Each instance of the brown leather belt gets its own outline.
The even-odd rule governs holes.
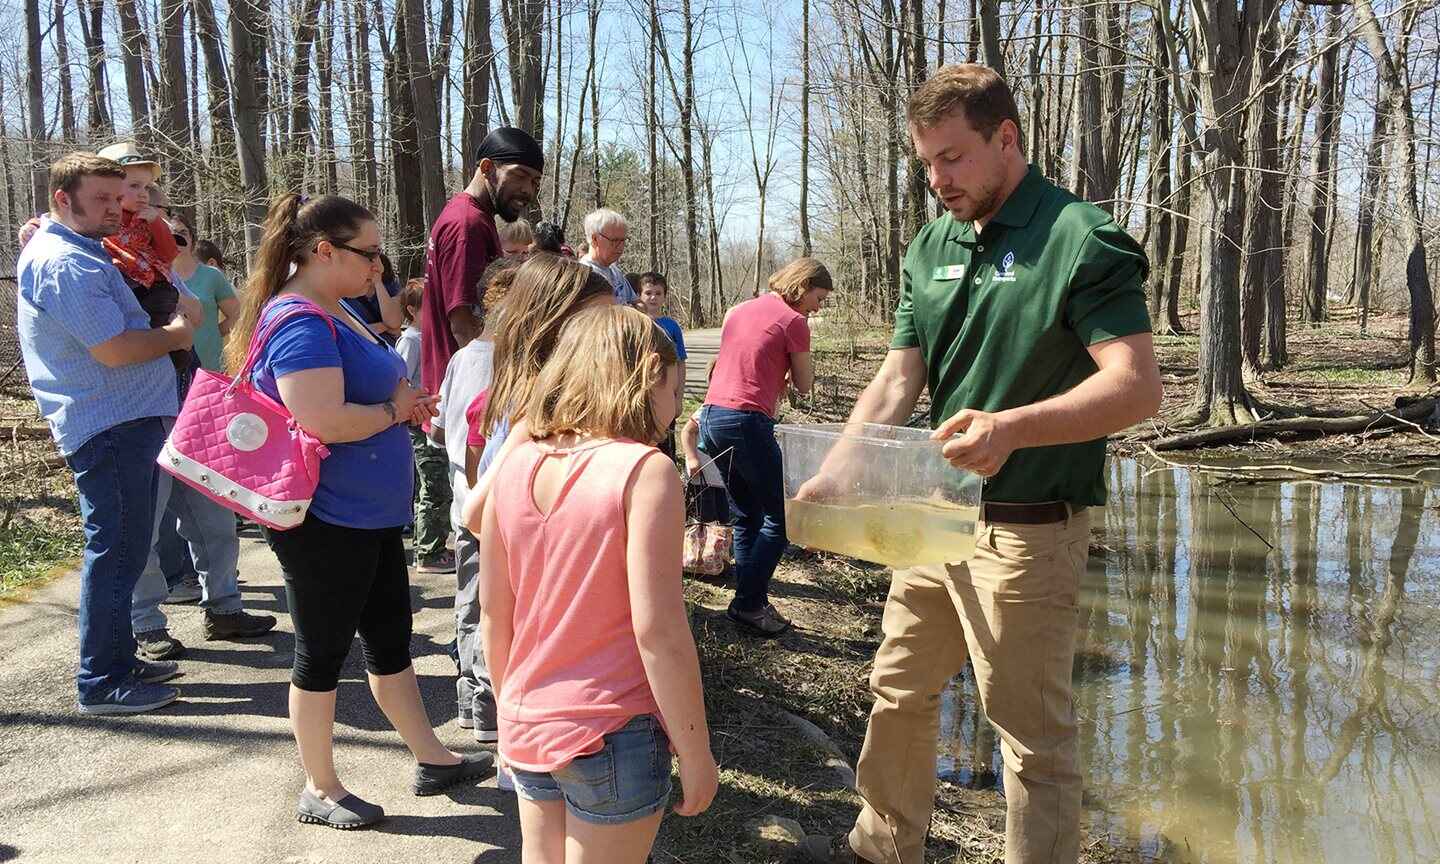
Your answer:
[[[981,520],[988,523],[1006,523],[1032,525],[1040,525],[1066,521],[1071,515],[1082,512],[1085,508],[1072,508],[1067,502],[1015,503],[987,502],[982,503]]]

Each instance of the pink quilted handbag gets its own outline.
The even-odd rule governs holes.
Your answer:
[[[160,467],[221,505],[259,523],[282,531],[303,522],[318,482],[320,460],[328,455],[328,448],[300,427],[282,404],[255,388],[250,375],[267,340],[284,321],[300,315],[320,315],[335,336],[334,324],[321,307],[300,297],[253,334],[245,363],[234,378],[206,370],[198,371],[172,430],[157,460]]]

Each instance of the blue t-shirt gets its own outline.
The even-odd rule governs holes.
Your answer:
[[[663,316],[654,319],[656,324],[669,336],[676,349],[678,359],[682,361],[688,359],[681,327],[674,319],[667,316]]]
[[[403,424],[397,424],[361,441],[328,444],[329,456],[321,461],[319,481],[310,511],[326,522],[351,528],[372,529],[400,527],[411,522],[414,473],[411,442]],[[313,368],[340,367],[343,373],[345,402],[378,406],[391,398],[398,382],[405,377],[405,363],[388,344],[371,342],[340,321],[334,321],[335,334],[319,315],[309,314],[289,318],[269,339],[255,367],[254,382],[260,390],[278,400],[277,377]],[[295,301],[273,300],[262,315],[261,324]]]

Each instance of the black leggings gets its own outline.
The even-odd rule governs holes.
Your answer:
[[[296,636],[292,683],[302,691],[325,692],[336,689],[342,666],[358,629],[368,669],[374,675],[388,675],[402,672],[411,665],[409,649],[412,627],[407,565],[401,528],[371,529],[350,528],[327,523],[310,513],[301,525],[285,531],[266,530],[266,538],[282,566],[288,604]]]

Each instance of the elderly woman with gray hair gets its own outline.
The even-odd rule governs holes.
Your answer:
[[[613,288],[616,303],[630,305],[638,301],[638,295],[618,265],[628,238],[628,225],[623,215],[611,209],[601,208],[588,213],[582,220],[588,246],[586,255],[580,259],[606,279]]]

